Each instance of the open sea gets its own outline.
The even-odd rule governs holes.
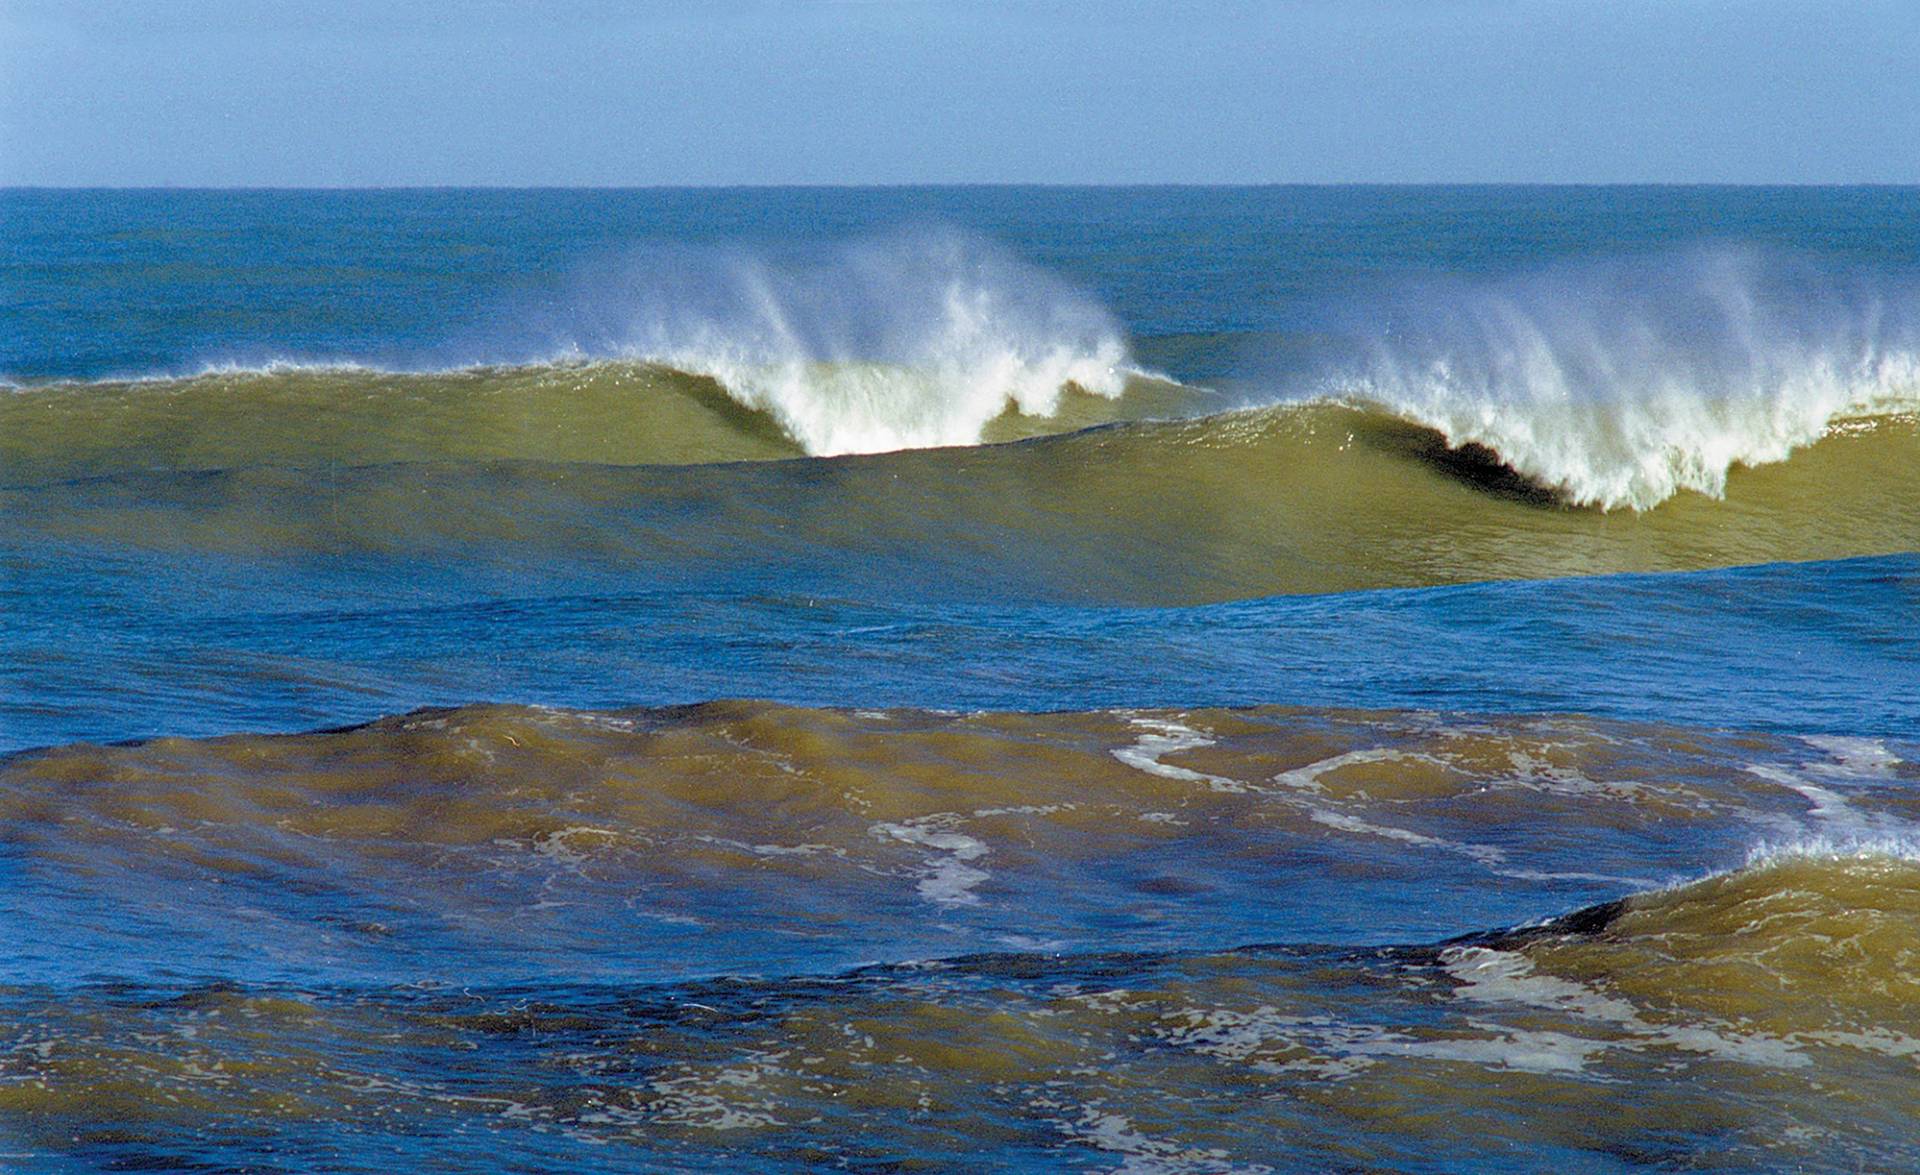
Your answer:
[[[1892,1172],[1920,1169],[1920,188],[1003,188],[0,192],[0,1169],[23,1172],[900,1171]]]

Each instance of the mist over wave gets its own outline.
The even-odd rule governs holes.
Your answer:
[[[1844,418],[1920,409],[1920,286],[1887,277],[1848,273],[1746,247],[1718,246],[1626,259],[1563,265],[1498,280],[1434,282],[1371,307],[1361,327],[1362,354],[1323,385],[1328,394],[1374,406],[1437,429],[1455,446],[1484,446],[1511,468],[1577,504],[1647,509],[1685,489],[1720,497],[1731,467],[1779,462]]]
[[[1093,297],[980,238],[953,232],[923,231],[833,244],[802,256],[766,256],[739,248],[653,248],[581,280],[574,299],[551,326],[554,348],[562,357],[637,360],[711,378],[742,404],[767,413],[809,454],[830,455],[979,443],[986,425],[1011,409],[1028,416],[1051,416],[1067,388],[1116,399],[1123,391],[1131,359],[1122,328]]]

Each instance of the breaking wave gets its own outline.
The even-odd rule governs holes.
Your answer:
[[[1731,468],[1777,462],[1819,439],[1837,421],[1920,409],[1920,291],[1887,280],[1841,274],[1744,248],[1718,247],[1636,259],[1562,266],[1489,283],[1435,285],[1368,310],[1363,359],[1329,381],[1331,393],[1433,427],[1456,446],[1482,448],[1525,477],[1579,505],[1648,509],[1686,489],[1720,497]]]
[[[1920,413],[1920,290],[1730,247],[1560,267],[1474,284],[1430,285],[1360,302],[1331,333],[1335,350],[1236,396],[1256,411],[1221,411],[1234,397],[1145,370],[1113,316],[1086,292],[977,238],[926,233],[840,244],[795,258],[712,248],[651,250],[578,282],[572,299],[529,315],[516,338],[495,338],[481,353],[519,357],[448,369],[396,370],[332,361],[213,365],[186,376],[18,386],[0,399],[0,452],[9,485],[115,471],[405,461],[535,460],[644,465],[843,455],[996,443],[1120,422],[1183,419],[1175,443],[1230,452],[1255,421],[1289,421],[1287,432],[1328,432],[1357,408],[1368,432],[1483,484],[1542,504],[1647,511],[1684,493],[1725,498],[1734,470],[1785,462],[1823,439]],[[1117,443],[1153,449],[1175,436],[1149,427]]]
[[[840,244],[804,257],[773,258],[735,249],[657,249],[635,254],[618,267],[583,280],[576,302],[551,329],[561,355],[636,360],[712,379],[743,405],[768,413],[810,455],[833,455],[979,443],[987,424],[1010,410],[1026,416],[1050,417],[1067,388],[1115,399],[1124,389],[1132,363],[1123,331],[1106,308],[1065,281],[978,238],[955,233],[920,232]]]

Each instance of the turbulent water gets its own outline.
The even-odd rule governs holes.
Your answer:
[[[0,192],[0,880],[0,1163],[11,1169],[365,1170],[428,1169],[1900,1170],[1920,1157],[1920,201],[1911,189],[948,189],[587,192]]]

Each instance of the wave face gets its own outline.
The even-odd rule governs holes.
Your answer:
[[[324,467],[512,460],[605,465],[673,465],[795,458],[809,455],[782,413],[749,404],[754,392],[703,374],[637,361],[599,361],[404,373],[356,366],[285,364],[213,371],[177,378],[31,386],[0,397],[0,480],[24,485],[134,471],[212,471],[267,466]],[[1006,442],[1178,409],[1203,393],[1138,374],[1118,381],[1111,397],[1064,384],[1030,415],[1006,398],[992,417],[968,425],[971,441]],[[829,413],[838,411],[832,386],[867,383],[876,395],[889,388],[937,415],[953,405],[932,374],[856,364],[807,367],[795,393]],[[882,448],[923,447],[902,435]]]
[[[1494,282],[1442,284],[1368,308],[1378,319],[1367,332],[1370,355],[1355,373],[1334,380],[1338,393],[1438,429],[1453,445],[1479,447],[1516,472],[1578,504],[1649,509],[1683,491],[1723,496],[1730,469],[1779,462],[1823,437],[1836,422],[1920,409],[1920,286],[1873,279],[1753,250],[1722,247],[1602,263],[1572,264]]]
[[[1578,984],[1602,984],[1644,1008],[1658,1008],[1669,1021],[1707,1018],[1765,1042],[1786,1065],[1805,1065],[1794,1053],[1799,1046],[1839,1046],[1902,1056],[1920,1055],[1920,1022],[1911,1015],[1920,986],[1910,962],[1920,945],[1920,852],[1911,840],[1885,835],[1877,839],[1821,839],[1755,853],[1749,865],[1691,883],[1629,897],[1616,904],[1574,915],[1557,926],[1580,925],[1581,932],[1519,935],[1517,949],[1532,966]],[[1488,948],[1464,948],[1453,960],[1461,969],[1483,975],[1490,993],[1505,977],[1528,974]],[[1524,998],[1524,978],[1512,994]]]
[[[349,401],[334,376],[322,377],[317,395],[351,417],[397,422],[392,432],[314,432],[305,376],[266,389],[290,402],[267,411],[251,396],[217,432],[172,419],[175,405],[226,403],[220,382],[169,390],[129,389],[129,412],[113,425],[93,423],[108,397],[48,389],[16,396],[21,414],[48,408],[38,427],[13,430],[11,467],[31,482],[0,488],[18,542],[116,544],[160,558],[360,562],[390,591],[408,592],[366,559],[416,563],[424,576],[487,576],[504,552],[537,553],[537,569],[507,558],[528,589],[618,591],[615,582],[738,590],[748,583],[862,598],[1184,604],[1262,595],[1698,568],[1911,551],[1920,517],[1920,419],[1901,416],[1855,422],[1784,462],[1730,473],[1724,502],[1691,494],[1634,517],[1573,508],[1492,460],[1453,450],[1440,433],[1379,412],[1327,405],[1284,406],[1182,421],[1137,421],[1007,445],[834,459],[661,466],[554,460],[554,456],[607,456],[607,438],[726,460],[780,454],[784,441],[765,419],[729,414],[728,398],[675,377],[594,369],[585,392],[563,371],[509,377],[492,400],[483,375],[406,381]],[[651,418],[698,421],[699,429],[659,442],[563,414],[520,427],[523,385],[546,385],[537,402],[653,403]],[[411,425],[422,399],[472,403],[471,428],[434,413]],[[1116,403],[1123,411],[1153,400],[1151,387]],[[250,464],[267,454],[296,464]]]

